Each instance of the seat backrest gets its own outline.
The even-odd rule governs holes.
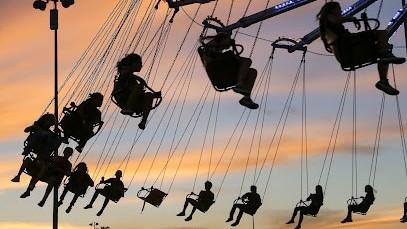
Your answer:
[[[152,188],[149,192],[149,193],[143,200],[148,203],[156,207],[159,207],[163,201],[167,194],[160,190],[155,188]]]
[[[249,204],[251,205],[246,204],[244,211],[246,213],[253,216],[255,214],[262,204],[263,203],[258,203],[254,204]]]
[[[203,212],[205,212],[216,202],[212,200],[209,201],[199,201],[198,204],[198,209]]]

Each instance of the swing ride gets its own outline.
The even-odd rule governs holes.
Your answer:
[[[380,31],[379,15],[375,18],[367,18],[366,9],[379,0],[361,0],[338,12],[339,23],[329,21],[324,24],[324,13],[334,14],[334,10],[326,12],[321,11],[319,27],[298,40],[282,37],[270,42],[272,50],[263,69],[258,72],[252,65],[253,53],[265,20],[296,10],[318,0],[291,0],[272,6],[270,0],[266,2],[265,10],[247,16],[250,0],[242,16],[236,23],[230,23],[233,0],[226,23],[215,16],[219,0],[166,0],[168,7],[163,15],[158,13],[160,2],[119,0],[58,91],[62,98],[59,102],[64,108],[59,118],[47,113],[52,102],[46,107],[40,119],[24,131],[30,134],[24,143],[23,164],[13,182],[19,182],[22,173],[26,173],[34,179],[48,182],[44,174],[52,170],[54,154],[62,144],[66,150],[70,146],[69,138],[77,143],[76,149],[79,153],[73,163],[73,172],[64,180],[64,190],[59,200],[59,207],[69,191],[74,195],[65,213],[70,212],[79,197],[84,197],[90,187],[95,186],[95,192],[91,201],[84,209],[90,209],[99,194],[105,197],[102,207],[96,215],[101,215],[110,201],[117,203],[127,196],[136,176],[142,172],[144,181],[136,195],[142,202],[142,213],[146,204],[160,208],[171,192],[185,158],[192,145],[192,138],[199,138],[200,148],[192,190],[186,197],[184,209],[177,216],[185,216],[187,205],[193,205],[193,211],[184,221],[191,221],[195,210],[208,215],[219,198],[232,163],[242,144],[241,140],[243,135],[249,136],[248,152],[244,154],[246,162],[240,190],[234,202],[227,222],[232,222],[235,211],[239,211],[236,221],[231,226],[238,226],[244,213],[254,218],[267,203],[266,196],[275,164],[285,133],[287,121],[297,92],[300,98],[301,112],[300,173],[300,197],[295,206],[293,216],[286,224],[291,224],[298,213],[300,218],[296,228],[300,228],[304,216],[318,217],[323,208],[344,109],[350,88],[352,92],[352,193],[348,203],[348,214],[342,223],[352,222],[352,213],[366,215],[374,202],[374,190],[386,94],[395,95],[398,122],[404,157],[407,153],[407,148],[393,64],[403,64],[406,58],[395,57],[392,53],[393,46],[386,42],[386,54],[381,53],[380,40],[374,36],[363,39],[346,40],[342,33],[343,23],[353,22],[357,26],[364,25],[366,35],[385,33],[390,39],[407,19],[407,4],[398,10],[385,29]],[[309,45],[321,37],[327,51],[333,54],[342,69],[348,73],[342,93],[315,192],[309,194],[309,184],[307,108],[309,102],[307,96],[306,57]],[[383,91],[368,183],[365,187],[366,197],[358,201],[357,126],[357,70],[378,63],[380,79],[376,87]],[[298,67],[288,91],[270,140],[263,137],[272,82],[272,71],[278,50],[302,54]],[[215,154],[214,146],[218,139],[216,133],[220,121],[221,95],[231,90],[244,96],[239,102],[244,107],[222,149]],[[192,16],[183,11],[191,19],[184,28],[179,45],[174,45],[175,53],[168,54],[169,39],[177,23],[174,18],[184,6],[196,4],[197,8]],[[259,23],[252,47],[235,43],[240,30]],[[201,81],[199,96],[192,108],[187,106],[189,96],[194,91],[193,84],[198,66],[203,67],[205,76]],[[212,6],[211,12],[200,25],[201,33],[199,37],[192,32],[202,5]],[[98,151],[98,158],[91,177],[85,161],[91,151]],[[130,161],[136,157],[135,150],[139,154],[129,183],[125,185],[122,180],[127,175]],[[198,177],[206,172],[205,189],[195,194]],[[114,161],[120,161],[114,178],[104,180]],[[249,163],[254,157],[256,161],[252,182],[248,181]],[[129,149],[122,149],[125,133],[133,137]],[[131,126],[133,118],[142,118],[136,130]],[[390,65],[393,74],[392,83],[394,87],[390,86],[387,74]],[[251,183],[250,192],[243,194],[243,187],[247,182]],[[57,122],[63,137],[55,130],[49,130]],[[386,67],[385,78],[381,76],[380,65]],[[160,67],[166,57],[171,60],[165,67]],[[193,36],[196,42],[188,46],[188,38]],[[110,95],[110,100],[103,104],[103,95]],[[158,156],[165,154],[164,162],[158,161]],[[213,183],[217,190],[215,194],[210,191]],[[249,128],[249,121],[254,122],[253,129]],[[203,168],[204,161],[208,161],[208,168]],[[405,213],[401,221],[406,222],[407,218]],[[361,12],[361,19],[353,18]],[[249,56],[240,56],[248,50]],[[330,41],[332,34],[337,38]],[[378,15],[383,4],[381,0]],[[326,2],[324,8],[333,2]],[[94,186],[94,180],[101,180]]]

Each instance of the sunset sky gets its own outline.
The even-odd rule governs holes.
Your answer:
[[[60,229],[85,229],[92,221],[116,229],[153,228],[229,228],[225,221],[235,198],[248,191],[255,177],[260,179],[256,184],[263,199],[263,205],[254,218],[256,228],[294,228],[285,224],[299,199],[307,197],[307,186],[303,175],[303,193],[301,193],[301,79],[298,83],[267,189],[266,182],[276,150],[275,141],[267,157],[268,147],[276,128],[301,58],[300,52],[290,54],[284,50],[276,50],[267,96],[267,104],[262,103],[259,110],[251,112],[245,127],[242,121],[234,133],[235,126],[244,110],[238,103],[240,96],[232,92],[217,93],[211,86],[200,117],[191,116],[209,82],[199,58],[189,76],[181,73],[187,69],[183,64],[197,57],[194,46],[202,30],[198,24],[193,24],[171,72],[168,72],[198,5],[184,7],[177,15],[169,33],[161,59],[152,65],[152,56],[158,43],[152,36],[162,22],[168,6],[162,2],[152,23],[137,47],[131,41],[149,4],[149,0],[79,0],[68,9],[60,8],[59,53],[59,67],[60,85],[72,72],[72,78],[61,91],[61,107],[73,101],[79,104],[89,92],[97,91],[106,92],[103,106],[105,127],[100,135],[89,142],[80,156],[76,151],[71,161],[78,157],[88,164],[91,176],[98,182],[102,176],[111,177],[118,168],[125,171],[123,181],[130,191],[116,204],[111,201],[101,218],[95,215],[102,203],[100,196],[91,210],[83,210],[95,190],[89,189],[85,198],[80,198],[69,215],[65,210],[72,196],[68,195],[60,209]],[[49,28],[49,12],[34,10],[30,1],[1,0],[0,5],[0,119],[0,158],[2,162],[0,170],[0,228],[11,229],[31,228],[35,229],[52,228],[52,197],[43,208],[37,206],[46,186],[40,182],[29,198],[19,199],[30,179],[24,174],[20,183],[9,182],[21,165],[25,127],[32,124],[46,109],[53,95],[53,35]],[[305,218],[302,228],[370,228],[391,229],[404,227],[398,221],[402,213],[402,205],[407,192],[407,182],[396,109],[395,97],[387,96],[384,115],[375,185],[376,201],[366,216],[354,215],[354,222],[346,225],[338,223],[346,216],[346,201],[352,194],[352,107],[350,90],[347,97],[323,207],[317,217]],[[329,56],[318,38],[309,48],[306,58],[307,115],[308,143],[309,192],[313,192],[319,177],[347,74],[340,67],[333,56]],[[163,91],[164,101],[151,115],[146,130],[141,134],[137,126],[139,119],[129,119],[121,115],[109,98],[115,73],[115,62],[132,50],[139,53],[149,47],[143,56],[144,67],[139,76],[147,78],[152,88]],[[357,98],[358,196],[364,195],[363,188],[369,181],[369,173],[382,94],[373,86],[378,79],[376,67],[372,65],[357,71]],[[252,57],[253,65],[259,72],[254,97],[258,103],[267,81],[260,76],[271,53],[271,41],[281,37],[300,38],[318,26],[316,15],[325,1],[318,0],[301,8],[265,21],[262,26]],[[82,61],[77,69],[73,68],[116,5],[122,7],[120,18],[133,1],[138,13],[134,9],[104,62],[98,62],[100,57],[85,56],[92,64]],[[186,222],[176,215],[182,208],[185,196],[192,191],[198,193],[209,176],[213,184],[216,202],[206,214],[197,212],[191,222]],[[159,208],[147,205],[141,214],[142,201],[135,196],[140,188],[153,186],[170,193]],[[401,92],[399,97],[403,122],[407,123],[407,65],[395,66],[397,85]],[[245,46],[243,56],[249,56],[258,24],[240,30],[236,42]],[[379,18],[383,29],[401,5],[401,1],[385,0]],[[401,27],[390,40],[397,56],[406,56],[404,32]],[[236,0],[231,15],[230,23],[237,21],[244,13],[248,0]],[[231,0],[220,0],[214,15],[226,23]],[[199,23],[211,13],[214,2],[201,6],[195,19]],[[211,151],[214,128],[214,111],[218,95],[221,97],[215,140]],[[264,9],[267,0],[256,0],[249,6],[248,15]],[[245,214],[239,228],[251,228],[253,219]],[[366,11],[372,18],[378,14],[379,0]],[[261,121],[256,125],[258,113],[264,116],[260,147],[259,142]],[[115,24],[99,42],[108,41],[114,32]],[[93,47],[92,51],[101,56],[106,49]],[[342,6],[351,5],[352,0],[340,0]],[[72,80],[86,75],[84,82]],[[270,5],[279,4],[281,0],[271,0]],[[186,87],[190,75],[192,79],[188,91]],[[181,94],[179,101],[170,98]],[[260,174],[260,167],[263,160],[265,165]],[[139,139],[132,148],[134,138]],[[194,183],[198,165],[198,177]],[[243,121],[249,112],[245,111]],[[185,106],[181,109],[184,97]]]

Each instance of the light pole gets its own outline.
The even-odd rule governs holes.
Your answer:
[[[56,124],[54,129],[55,133],[59,135],[58,122],[58,32],[57,34],[58,28],[58,12],[57,3],[60,1],[63,7],[67,8],[74,4],[74,0],[35,0],[33,3],[33,8],[43,11],[45,10],[47,5],[50,1],[53,2],[53,7],[50,11],[50,28],[54,33],[54,114],[57,120]],[[58,184],[55,184],[54,188],[53,203],[53,229],[58,229]],[[58,150],[54,151],[54,156],[58,156]]]

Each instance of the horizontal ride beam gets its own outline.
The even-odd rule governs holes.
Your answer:
[[[406,23],[407,15],[407,6],[406,4],[403,8],[399,9],[388,24],[386,30],[388,33],[389,37],[391,37],[398,29],[403,23]]]

